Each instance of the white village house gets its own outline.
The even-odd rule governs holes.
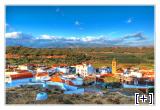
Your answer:
[[[130,70],[129,72],[126,68],[124,71],[125,74],[123,75],[126,77],[131,77],[129,76],[140,78],[142,78],[142,73],[139,73],[141,72]]]
[[[26,65],[18,65],[18,69],[21,70],[28,70],[30,68]]]
[[[95,72],[95,71],[94,67],[90,64],[78,64],[80,65],[76,65],[76,74],[79,74],[84,77],[89,75],[90,74],[96,73]]]
[[[37,80],[41,80],[50,79],[49,74],[46,72],[38,72],[40,73],[36,73],[35,78]]]
[[[69,68],[67,67],[57,67],[56,70],[57,72],[61,72],[65,74],[69,73]]]

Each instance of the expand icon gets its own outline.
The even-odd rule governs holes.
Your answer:
[[[141,100],[141,104],[146,103],[150,104],[148,105],[153,105],[154,101],[153,98],[154,100],[153,95],[153,93],[149,93],[148,95],[143,94],[145,95],[140,95],[139,93],[135,93],[135,105],[139,105]]]

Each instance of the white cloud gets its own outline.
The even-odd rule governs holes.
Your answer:
[[[40,36],[35,38],[38,40],[39,39],[50,40],[54,40],[67,41],[77,41],[86,42],[90,42],[99,41],[105,39],[102,35],[100,36],[98,36],[94,37],[96,36],[91,36],[77,37],[66,37],[52,36],[44,34],[45,35],[40,35]]]
[[[56,8],[56,12],[60,12],[60,8]]]
[[[96,38],[89,36],[82,38],[82,41],[87,42],[88,42],[92,41]]]
[[[127,21],[128,24],[132,23],[133,19],[131,18],[130,17]]]
[[[57,14],[63,17],[66,15],[62,12],[64,11],[59,8],[57,8],[55,9],[56,13],[59,13]]]
[[[9,44],[16,44],[16,41],[19,46],[20,41],[19,43],[16,39],[20,39],[21,41],[25,40],[24,41],[28,40],[27,44],[25,44],[21,43],[24,45],[35,45],[40,46],[40,45],[44,46],[41,44],[48,42],[48,45],[53,45],[54,43],[52,42],[59,43],[57,44],[62,43],[68,45],[71,43],[76,45],[81,45],[81,43],[84,44],[84,43],[88,45],[92,44],[103,45],[108,45],[112,46],[117,45],[144,45],[148,39],[140,32],[138,33],[128,34],[121,37],[115,38],[109,38],[109,37],[104,35],[94,36],[84,36],[78,37],[74,36],[68,37],[64,37],[49,35],[46,34],[42,35],[38,36],[40,37],[35,37],[29,34],[24,33],[20,32],[13,32],[9,33],[6,33],[5,36]],[[150,42],[152,43],[151,40]],[[8,39],[9,38],[11,39]]]
[[[5,25],[6,27],[10,25],[6,23]]]
[[[77,37],[67,37],[69,38],[65,38],[66,40],[75,41],[79,41],[81,39]]]
[[[47,40],[56,39],[56,37],[55,36],[45,35],[40,35],[40,37],[36,37],[36,39],[46,39]]]
[[[20,37],[22,34],[22,32],[11,32],[9,33],[5,33],[5,37],[8,38],[16,38],[14,39],[19,38],[20,38]]]
[[[80,24],[80,22],[79,21],[75,21],[75,25],[79,26]]]
[[[30,34],[28,34],[20,32],[7,32],[9,33],[5,33],[5,37],[7,38],[14,39],[18,39],[25,40],[34,39],[34,37]]]
[[[5,26],[6,26],[6,30],[9,32],[14,32],[15,30],[10,24],[6,23]]]
[[[88,42],[93,42],[102,41],[106,39],[102,36],[104,35],[101,35],[96,37],[94,36],[88,36],[81,38],[81,41]]]
[[[130,34],[124,36],[123,39],[126,40],[124,39],[130,40],[128,39],[139,40],[146,40],[146,37],[140,32],[136,33]]]

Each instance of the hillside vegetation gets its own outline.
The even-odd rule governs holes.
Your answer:
[[[110,66],[113,58],[116,58],[119,64],[135,64],[144,65],[144,64],[153,66],[154,62],[154,48],[152,47],[114,47],[94,48],[30,48],[18,46],[16,47],[6,47],[6,57],[7,63],[15,64],[34,63],[44,64],[48,65],[64,63],[70,65],[76,64],[84,62],[89,62],[91,63],[96,67],[106,66]],[[8,57],[9,54],[12,57]]]

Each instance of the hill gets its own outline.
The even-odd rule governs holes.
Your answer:
[[[19,46],[11,47],[13,46],[9,47],[6,47],[6,57],[7,63],[15,63],[19,64],[30,63],[37,63],[50,65],[51,64],[55,64],[64,63],[70,65],[76,64],[84,62],[89,62],[93,64],[93,65],[97,67],[102,66],[106,66],[109,64],[111,64],[111,60],[114,58],[116,58],[117,59],[119,63],[124,64],[154,64],[154,48],[152,47],[109,47],[83,48],[31,48]]]

